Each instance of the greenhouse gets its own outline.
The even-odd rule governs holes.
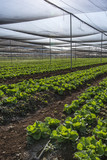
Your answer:
[[[107,100],[107,0],[22,0],[0,0],[0,159],[3,160],[106,160],[107,156]]]

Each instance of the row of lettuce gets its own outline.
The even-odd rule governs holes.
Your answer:
[[[40,140],[41,138],[45,138],[49,137],[52,143],[62,144],[67,142],[71,142],[74,147],[74,159],[85,160],[95,160],[106,159],[107,155],[107,147],[106,143],[107,139],[107,121],[106,116],[100,115],[100,114],[103,109],[106,113],[107,111],[107,78],[106,78],[101,82],[100,82],[99,86],[93,86],[89,87],[86,91],[79,96],[78,95],[78,100],[74,100],[70,105],[66,104],[64,107],[64,111],[70,115],[65,119],[64,123],[61,123],[61,121],[50,117],[46,117],[44,121],[45,122],[36,121],[33,125],[29,125],[27,128],[28,139],[29,141],[36,140]]]
[[[4,79],[4,78],[20,76],[24,75],[28,75],[38,73],[40,73],[52,71],[64,69],[69,69],[71,67],[71,63],[70,59],[53,59],[51,63],[51,66],[49,60],[36,60],[16,62],[11,63],[7,62],[2,62],[1,60],[0,67],[0,78]],[[88,59],[86,58],[79,58],[75,61],[73,58],[73,67],[77,67],[82,66],[96,64],[100,63],[100,60],[97,58]],[[107,59],[105,58],[103,58],[103,63],[106,62],[107,62]]]
[[[49,78],[47,78],[36,80],[29,79],[27,82],[27,80],[23,80],[25,81],[14,84],[4,85],[0,85],[0,114],[1,114],[7,117],[10,115],[10,116],[19,114],[24,115],[29,112],[32,111],[33,108],[28,105],[30,104],[28,104],[26,108],[25,104],[30,102],[29,101],[29,99],[33,98],[33,100],[35,99],[37,94],[40,92],[48,94],[48,92],[56,93],[60,95],[62,95],[66,93],[66,92],[69,93],[76,89],[84,84],[89,82],[90,80],[94,79],[99,76],[105,73],[107,73],[107,65],[103,65],[105,66],[101,66],[85,70],[79,71],[74,72],[63,75],[53,76]]]

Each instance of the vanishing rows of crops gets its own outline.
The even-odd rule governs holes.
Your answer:
[[[106,143],[107,137],[107,121],[106,117],[107,109],[107,78],[106,78],[101,82],[100,82],[99,86],[93,86],[89,87],[86,91],[79,96],[77,100],[72,101],[72,104],[68,105],[69,104],[65,104],[64,109],[64,111],[68,113],[69,115],[62,124],[60,120],[49,117],[45,118],[44,122],[37,121],[32,125],[27,126],[28,141],[31,142],[45,138],[49,137],[50,141],[49,145],[47,146],[46,150],[51,149],[55,149],[56,146],[68,142],[72,143],[72,148],[74,159],[85,160],[95,160],[106,159],[107,153],[107,147]]]
[[[8,61],[2,62],[1,60],[0,67],[0,78],[17,77],[15,76],[28,75],[38,73],[40,73],[58,70],[65,69],[67,69],[71,67],[70,61],[71,63],[70,59],[53,59],[51,63],[51,65],[48,60],[42,60],[44,61],[40,60],[20,61],[16,62],[18,61],[13,61],[13,63],[11,63]],[[82,66],[95,64],[100,63],[100,58],[98,61],[98,58],[94,58],[90,59],[84,58],[78,58],[77,60],[73,59],[73,67],[77,67]],[[107,58],[103,58],[102,60],[103,64],[105,62],[107,62]]]
[[[10,116],[10,117],[15,114],[16,115],[18,114],[23,115],[30,111],[37,109],[35,104],[35,108],[32,107],[28,104],[31,103],[31,97],[34,101],[37,97],[36,96],[37,93],[46,91],[48,95],[48,91],[50,92],[56,93],[61,95],[67,92],[71,92],[84,84],[97,77],[105,73],[107,73],[107,65],[103,65],[105,66],[101,66],[92,68],[86,70],[78,71],[70,73],[63,75],[53,76],[49,78],[40,79],[36,80],[29,79],[28,81],[26,80],[23,81],[15,84],[3,85],[0,86],[0,113],[6,117]],[[26,105],[27,103],[27,107]]]

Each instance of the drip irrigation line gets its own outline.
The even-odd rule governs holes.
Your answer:
[[[42,156],[46,148],[50,142],[52,140],[49,140],[46,144],[42,151],[41,152],[38,157],[36,156],[32,159],[30,160],[40,160],[40,159]]]

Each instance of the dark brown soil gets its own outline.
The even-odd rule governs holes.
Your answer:
[[[46,141],[37,142],[35,146],[29,148],[27,144],[26,136],[27,138],[26,131],[26,127],[30,124],[32,124],[37,120],[43,121],[45,117],[49,116],[57,118],[62,120],[62,121],[64,120],[66,116],[63,112],[63,108],[65,103],[70,104],[73,100],[77,99],[77,96],[81,94],[87,87],[87,85],[84,85],[84,86],[75,91],[70,95],[61,96],[57,97],[57,96],[53,98],[53,96],[51,102],[47,104],[47,106],[43,108],[38,110],[36,113],[32,114],[31,114],[27,117],[9,124],[4,126],[1,126],[0,129],[0,160],[31,160],[33,154],[33,156],[37,153],[35,152],[40,150],[42,145],[46,143]],[[60,151],[59,153],[51,155],[50,159],[48,156],[48,158],[49,160],[53,159],[54,160],[69,160],[69,158],[65,158],[67,155],[63,151],[63,155]],[[98,85],[99,81],[100,81],[106,76],[104,75],[90,82],[91,85]],[[57,156],[57,159],[55,159],[55,156]],[[44,160],[47,160],[47,158],[44,158]]]
[[[84,66],[72,68],[72,70],[70,69],[66,69],[53,71],[41,73],[37,73],[28,75],[18,76],[10,78],[9,77],[4,79],[0,78],[0,83],[10,84],[20,82],[26,79],[27,80],[31,79],[29,78],[36,79],[40,79],[41,78],[54,76],[59,75],[65,74],[79,70],[83,70],[98,66],[105,65],[107,64],[107,63],[99,63],[101,64],[96,64]]]

